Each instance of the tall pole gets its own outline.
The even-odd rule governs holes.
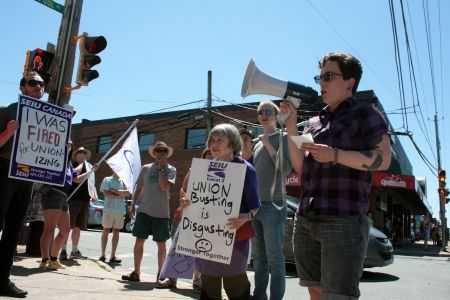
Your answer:
[[[212,128],[212,123],[213,125],[212,118],[211,110],[212,96],[212,71],[209,70],[208,73],[208,85],[207,104],[207,135],[209,135],[209,133]]]
[[[445,195],[441,195],[439,192],[440,217],[441,221],[441,227],[442,233],[441,231],[442,241],[442,249],[446,251],[447,239],[447,225],[445,213]],[[434,117],[435,127],[436,139],[437,157],[438,171],[441,170],[441,158],[440,153],[441,149],[439,137],[438,123],[437,112]]]
[[[74,65],[76,49],[77,44],[71,44],[70,42],[71,38],[78,35],[78,33],[80,22],[83,0],[66,0],[64,12],[61,23],[58,39],[58,43],[56,48],[55,61],[52,72],[52,77],[49,83],[49,102],[61,106],[69,103],[70,97],[70,93],[64,94],[64,87],[70,87],[72,82],[72,77]]]

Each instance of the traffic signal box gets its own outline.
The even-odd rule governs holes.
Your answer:
[[[54,58],[54,54],[39,48],[32,51],[28,51],[27,56],[27,60],[25,65],[24,72],[23,76],[25,76],[32,71],[36,71],[40,75],[47,85],[51,77],[50,68]]]
[[[449,194],[449,189],[446,188],[446,171],[444,170],[439,170],[438,173],[439,184],[439,188],[438,190],[441,201],[444,201],[444,204],[447,204],[450,200],[450,199],[446,198]]]
[[[81,36],[79,46],[80,52],[76,83],[82,86],[88,86],[89,82],[99,77],[99,73],[95,70],[90,69],[101,62],[101,58],[97,54],[104,50],[107,45],[107,40],[102,36],[89,37],[87,33],[85,33]]]

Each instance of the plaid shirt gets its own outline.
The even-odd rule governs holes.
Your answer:
[[[364,214],[368,211],[371,179],[371,172],[353,169],[339,164],[327,163],[319,163],[307,152],[305,156],[302,171],[302,183],[303,189],[299,211],[300,216],[307,211],[311,211],[315,214],[324,215],[338,215],[343,216],[357,214]],[[387,125],[381,114],[370,104],[357,103],[353,98],[349,98],[339,105],[335,111],[330,112],[328,106],[323,109],[318,116],[310,119],[303,133],[312,133],[315,143],[324,144],[344,150],[360,151],[372,149],[374,141],[380,140],[383,135],[387,134]]]

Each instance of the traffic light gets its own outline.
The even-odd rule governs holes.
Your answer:
[[[446,171],[444,170],[439,170],[438,173],[439,184],[439,188],[445,188],[446,184]]]
[[[76,83],[82,86],[87,86],[90,81],[99,77],[99,73],[95,70],[91,70],[91,67],[95,66],[101,62],[101,58],[96,55],[105,49],[107,45],[107,40],[102,36],[89,37],[87,33],[85,33],[81,36],[79,45],[80,53],[79,60]]]
[[[53,61],[54,54],[44,50],[38,48],[34,50],[27,53],[27,60],[24,71],[24,77],[31,71],[36,71],[42,78],[47,85],[51,77],[50,68]]]
[[[449,189],[443,188],[439,188],[438,190],[440,197],[444,198],[448,196],[450,194]]]

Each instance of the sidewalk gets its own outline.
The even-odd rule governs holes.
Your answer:
[[[28,299],[62,299],[66,300],[73,299],[82,300],[97,299],[105,300],[134,299],[198,299],[200,296],[193,291],[191,282],[179,280],[177,284],[177,289],[158,289],[154,283],[156,275],[150,274],[141,274],[141,282],[130,282],[121,280],[121,276],[129,273],[129,271],[120,267],[113,269],[106,264],[91,259],[81,260],[73,260],[63,261],[67,268],[56,271],[44,270],[38,268],[40,260],[38,257],[31,257],[21,253],[21,250],[19,246],[19,255],[15,256],[11,279],[18,287],[28,291]]]
[[[400,248],[399,246],[394,247],[394,255],[418,256],[422,257],[431,256],[446,257],[450,257],[450,241],[447,247],[447,251],[442,251],[441,247],[433,245],[431,241],[428,244],[429,251],[425,251],[424,241],[421,240],[414,243],[403,244]]]

